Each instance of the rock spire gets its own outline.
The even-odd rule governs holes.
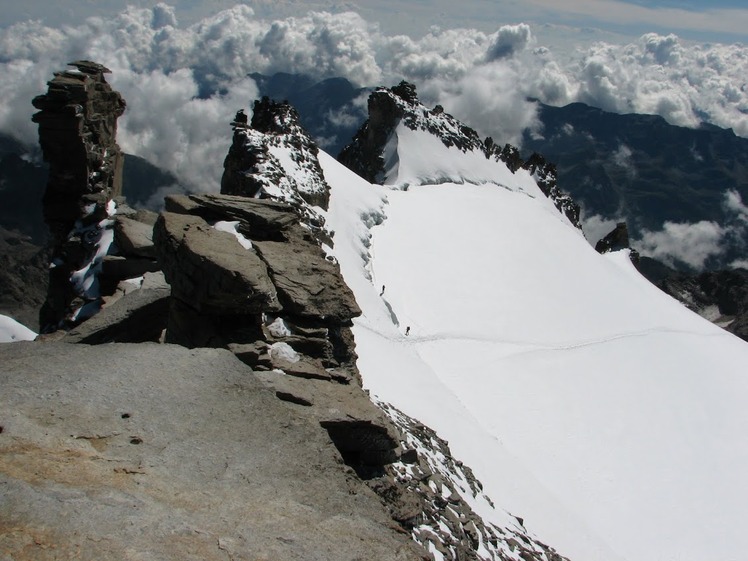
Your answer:
[[[45,161],[49,164],[49,177],[43,201],[44,218],[50,231],[51,266],[47,299],[40,314],[41,331],[52,331],[60,327],[72,325],[96,311],[99,301],[97,274],[100,263],[112,238],[108,217],[113,213],[112,199],[121,193],[123,155],[116,143],[117,118],[125,111],[125,100],[105,81],[104,74],[110,71],[102,65],[89,61],[76,61],[69,64],[76,69],[58,72],[48,84],[48,93],[35,97],[32,103],[39,111],[31,119],[39,125],[39,138]]]

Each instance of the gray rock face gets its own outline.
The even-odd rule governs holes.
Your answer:
[[[153,225],[148,223],[118,215],[115,219],[114,230],[114,241],[121,255],[155,259],[156,255],[155,248],[153,242]]]
[[[70,343],[97,344],[116,342],[127,342],[134,343],[152,341],[158,341],[166,326],[171,288],[165,284],[151,288],[145,286],[125,294],[110,305],[106,306],[96,315],[67,332],[62,341]]]
[[[288,241],[286,232],[298,223],[299,217],[287,203],[266,199],[255,199],[242,196],[226,195],[173,195],[165,198],[165,209],[170,212],[200,216],[205,220],[214,222],[221,220],[240,221],[239,231],[253,240],[263,240]]]
[[[107,238],[108,202],[121,192],[123,156],[115,140],[117,119],[124,112],[125,103],[119,93],[112,89],[103,77],[109,70],[98,64],[87,61],[71,62],[77,71],[58,72],[50,82],[48,92],[35,98],[32,103],[40,111],[32,117],[39,126],[39,137],[45,161],[49,163],[49,178],[43,202],[45,220],[50,230],[51,259],[55,266],[51,269],[48,296],[40,316],[41,328],[47,331],[74,324],[86,315],[79,312],[82,307],[95,308],[99,297],[95,284],[97,254]],[[93,264],[90,273],[93,278],[91,282],[79,283],[71,282],[71,274]]]
[[[175,346],[154,344],[91,346],[30,343],[0,344],[0,483],[4,492],[0,507],[2,552],[9,559],[144,559],[222,561],[227,559],[331,561],[338,560],[416,560],[428,557],[406,534],[398,531],[377,496],[345,465],[327,433],[303,406],[282,402],[228,351],[213,349],[189,350]]]
[[[267,266],[255,253],[242,247],[235,237],[228,233],[216,230],[200,217],[164,212],[157,221],[154,231],[154,238],[162,267],[167,280],[171,286],[173,296],[193,306],[197,311],[215,315],[257,314],[281,309],[274,286],[269,277]]]
[[[310,323],[327,336],[330,326],[336,332],[360,312],[352,293],[343,281],[337,266],[326,259],[319,245],[307,230],[300,225],[298,213],[289,205],[273,201],[222,195],[168,196],[166,208],[185,213],[164,212],[155,226],[154,239],[166,277],[172,287],[172,295],[182,302],[172,310],[188,313],[190,307],[195,313],[214,317],[209,322],[220,316],[255,315],[254,325],[260,325],[262,315],[278,314],[301,325]],[[207,220],[214,223],[219,220],[238,222],[236,230],[251,242],[252,248],[244,249],[234,236],[211,227]],[[251,343],[254,339],[226,337],[221,338],[227,343]],[[175,318],[175,330],[179,324],[188,328],[191,321]],[[315,346],[314,337],[305,337],[307,349]],[[329,355],[334,353],[334,343],[329,343]],[[204,338],[187,337],[193,343]],[[326,347],[316,342],[317,349]],[[185,339],[171,339],[181,343]],[[315,355],[318,359],[330,357]]]
[[[284,309],[293,315],[304,317],[316,317],[337,322],[343,322],[359,315],[361,312],[350,290],[344,282],[337,268],[325,259],[320,249],[310,244],[306,252],[297,245],[279,242],[254,242],[261,259],[267,263]]]

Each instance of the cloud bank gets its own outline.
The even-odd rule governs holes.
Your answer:
[[[745,250],[744,241],[748,235],[748,207],[743,202],[739,193],[734,190],[727,190],[724,195],[722,205],[726,218],[722,225],[712,221],[701,221],[694,223],[683,223],[665,222],[662,229],[657,231],[643,231],[640,239],[632,241],[632,246],[640,251],[643,255],[657,259],[671,266],[685,264],[696,270],[702,270],[710,259],[722,256],[728,246]],[[748,268],[748,260],[740,259],[728,264],[734,268]],[[593,217],[593,224],[601,220],[600,217]]]
[[[89,18],[75,27],[51,28],[30,20],[0,30],[0,66],[4,78],[0,84],[0,130],[32,146],[36,143],[36,131],[30,120],[30,99],[46,90],[45,82],[69,61],[85,57],[112,68],[111,82],[128,101],[128,110],[120,121],[119,140],[124,149],[174,173],[186,189],[216,191],[230,139],[229,121],[238,108],[248,108],[257,91],[248,73],[303,72],[320,78],[342,76],[361,86],[391,85],[403,78],[416,83],[425,103],[440,103],[451,113],[498,142],[518,142],[525,127],[537,127],[535,107],[528,96],[557,106],[578,100],[615,112],[657,113],[677,125],[695,126],[703,120],[734,129],[737,134],[748,137],[748,48],[741,45],[687,44],[675,36],[648,34],[628,45],[596,43],[571,52],[554,52],[525,24],[502,26],[492,34],[470,29],[433,29],[419,39],[385,33],[356,14],[319,12],[273,20],[259,18],[249,6],[241,4],[182,28],[172,7],[162,3],[151,9],[127,8],[113,19]]]

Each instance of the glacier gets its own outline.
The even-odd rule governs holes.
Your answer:
[[[524,527],[574,561],[701,561],[712,559],[739,561],[748,547],[748,480],[744,467],[748,458],[748,377],[745,372],[747,344],[686,309],[638,275],[625,250],[600,256],[543,194],[526,171],[511,172],[504,163],[441,144],[426,131],[398,126],[387,140],[383,185],[370,184],[321,151],[318,158],[332,192],[325,222],[334,235],[333,253],[364,314],[353,322],[359,366],[365,385],[374,397],[429,425],[448,441],[454,454],[472,468],[496,509],[478,500],[471,505],[486,520],[501,525],[511,524],[507,512],[522,517]]]

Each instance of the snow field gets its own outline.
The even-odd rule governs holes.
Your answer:
[[[748,479],[742,467],[748,459],[748,408],[747,346],[655,289],[632,268],[625,251],[600,257],[546,199],[535,196],[521,177],[517,183],[420,185],[428,154],[400,136],[389,161],[397,160],[397,178],[386,181],[408,191],[371,186],[322,153],[320,159],[333,195],[326,222],[336,232],[333,252],[364,313],[354,326],[361,373],[371,393],[432,427],[449,442],[455,456],[471,466],[497,508],[525,518],[525,527],[574,561],[740,559],[748,544],[743,522],[748,519]],[[435,158],[442,179],[472,164],[453,148]],[[506,523],[506,515],[485,510],[477,511],[496,524]],[[386,220],[372,228],[365,218],[384,212]]]

